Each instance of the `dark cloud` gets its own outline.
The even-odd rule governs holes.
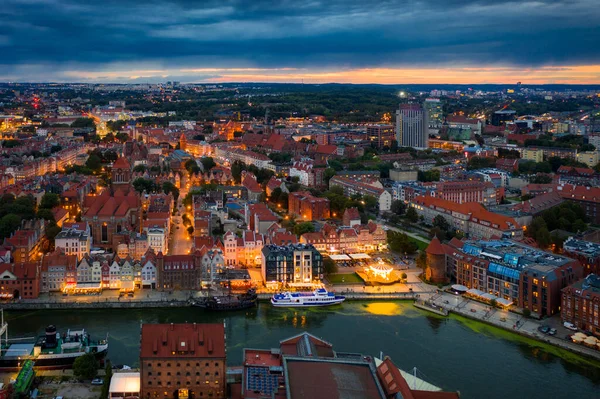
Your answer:
[[[596,0],[514,1],[489,0],[485,1],[433,0],[412,1],[338,0],[273,1],[121,0],[96,1],[93,6],[78,0],[4,0],[0,12],[0,77],[32,78],[45,73],[58,77],[61,70],[112,70],[118,65],[151,65],[151,69],[204,68],[214,67],[227,68],[255,67],[260,68],[317,68],[399,67],[458,65],[462,66],[503,65],[527,67],[600,63],[600,9]]]

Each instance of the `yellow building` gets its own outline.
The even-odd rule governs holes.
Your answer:
[[[584,163],[589,167],[592,168],[597,165],[600,161],[600,153],[597,151],[587,151],[585,152],[581,152],[577,154],[577,161]]]
[[[535,161],[536,162],[543,162],[543,150],[539,149],[532,149],[524,148],[522,151],[522,159]]]

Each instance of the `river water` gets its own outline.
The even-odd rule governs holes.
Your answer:
[[[228,361],[230,365],[241,365],[242,348],[277,348],[279,340],[307,331],[332,343],[337,351],[361,353],[376,356],[382,351],[401,368],[408,371],[416,366],[422,378],[447,390],[459,390],[462,398],[522,398],[526,399],[543,398],[600,398],[600,363],[594,363],[571,354],[471,320],[454,317],[443,318],[415,309],[409,302],[348,302],[334,308],[291,309],[276,309],[262,302],[258,309],[245,312],[225,313],[209,313],[199,308],[110,310],[39,311],[5,312],[5,317],[9,323],[9,337],[31,336],[41,334],[47,324],[55,324],[59,330],[85,328],[95,339],[110,334],[109,357],[114,364],[138,365],[140,330],[140,323],[226,322]]]

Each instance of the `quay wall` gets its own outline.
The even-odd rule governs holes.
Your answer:
[[[450,313],[454,313],[458,315],[475,321],[484,323],[522,336],[534,340],[541,342],[575,353],[584,357],[598,361],[600,361],[600,352],[586,347],[582,345],[575,344],[569,341],[535,332],[531,332],[526,330],[511,328],[510,326],[503,323],[497,323],[477,317],[472,313],[459,309],[452,308],[454,309],[447,309]]]
[[[116,308],[120,309],[139,308],[165,308],[190,306],[189,301],[172,300],[174,301],[112,301],[90,302],[28,302],[24,301],[9,303],[4,303],[0,305],[5,310],[59,310],[82,309],[109,309]]]

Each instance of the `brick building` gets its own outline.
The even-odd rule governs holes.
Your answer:
[[[86,197],[84,201],[82,221],[87,222],[90,226],[91,234],[94,245],[106,248],[110,247],[113,241],[113,235],[120,233],[122,231],[138,231],[141,221],[141,205],[140,196],[132,190],[127,194],[120,190],[113,195],[107,189],[97,196],[91,195]]]
[[[288,197],[288,210],[289,214],[302,218],[303,221],[322,220],[330,217],[330,204],[328,199],[324,198],[315,197],[308,192],[304,191],[290,193]]]
[[[160,253],[156,256],[157,282],[157,289],[162,290],[168,290],[172,289],[183,290],[198,290],[201,288],[202,270],[201,262],[202,260],[202,255],[198,250],[190,255],[164,255]]]
[[[579,329],[591,333],[596,336],[600,337],[600,322],[599,318],[600,296],[600,277],[595,274],[589,274],[586,278],[575,283],[567,287],[562,290],[561,311],[561,316],[562,320],[573,324]]]
[[[560,311],[561,290],[581,278],[583,271],[579,261],[528,246],[519,242],[505,239],[488,241],[480,240],[461,241],[454,239],[447,244],[439,245],[435,244],[435,256],[444,254],[445,260],[446,276],[460,284],[485,294],[489,294],[522,308],[526,308],[540,316],[550,316]]]
[[[34,299],[38,297],[40,288],[40,270],[38,263],[28,262],[19,264],[9,263],[4,263],[0,264],[0,299],[17,299],[21,298],[28,299]]]
[[[592,274],[600,275],[600,244],[594,242],[577,239],[573,237],[569,237],[563,244],[563,250],[565,255],[578,260],[581,264],[584,270],[584,276],[594,273]]]
[[[143,324],[141,334],[140,367],[140,398],[226,398],[226,361],[225,330],[223,324],[194,324]]]

